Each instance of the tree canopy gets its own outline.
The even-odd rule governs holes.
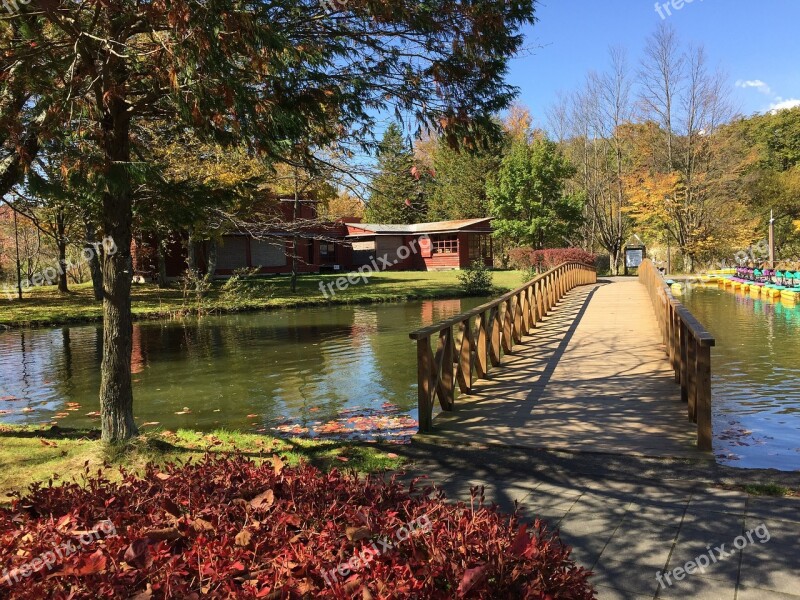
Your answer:
[[[533,20],[533,2],[467,4],[453,0],[434,2],[352,0],[330,12],[315,0],[135,2],[127,0],[77,4],[62,0],[21,7],[21,12],[0,22],[0,40],[5,50],[0,62],[0,128],[3,132],[0,177],[4,193],[17,182],[44,140],[69,133],[96,182],[98,215],[102,235],[112,237],[121,251],[103,258],[104,340],[100,396],[103,439],[121,440],[135,433],[130,376],[131,332],[130,295],[133,209],[139,190],[136,173],[147,169],[145,153],[138,154],[142,129],[155,120],[178,124],[200,138],[224,145],[242,145],[254,153],[284,163],[297,147],[370,146],[376,115],[390,110],[455,139],[470,136],[476,124],[490,123],[492,114],[508,105],[515,91],[503,79],[508,60],[522,43],[520,28]],[[299,161],[311,160],[310,151]]]

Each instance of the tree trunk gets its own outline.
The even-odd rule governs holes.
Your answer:
[[[193,273],[197,271],[196,250],[196,246],[193,234],[190,231],[187,237],[187,267],[189,271]]]
[[[165,261],[166,245],[163,240],[159,240],[157,247],[157,284],[159,288],[166,288],[167,286],[166,259]]]
[[[57,242],[58,256],[58,261],[60,266],[58,280],[58,290],[62,293],[69,293],[67,275],[66,250],[66,243],[62,241]]]
[[[104,233],[115,241],[117,252],[104,254],[102,259],[103,281],[103,350],[100,391],[102,439],[108,442],[124,441],[138,433],[133,417],[133,399],[131,381],[132,328],[131,305],[132,261],[131,253],[132,231],[132,201],[129,169],[130,151],[130,123],[126,102],[119,92],[124,86],[108,82],[116,91],[107,95],[103,104],[102,139],[108,182],[102,196],[102,222]],[[117,66],[114,79],[125,82],[124,68]]]
[[[207,276],[209,280],[212,280],[215,275],[217,263],[217,243],[216,239],[211,239],[208,244],[207,267]]]
[[[684,253],[684,271],[688,274],[692,274],[694,271],[694,258],[691,253]]]
[[[67,244],[65,232],[65,222],[63,209],[59,211],[56,220],[56,243],[58,254],[59,269],[58,270],[58,290],[62,293],[68,293],[67,269],[66,254],[66,250]]]
[[[92,282],[94,297],[96,301],[102,301],[103,297],[103,283],[101,262],[100,257],[95,250],[103,247],[100,245],[96,246],[94,245],[97,240],[95,229],[91,222],[87,220],[85,222],[86,242],[84,249],[90,252],[89,266]]]

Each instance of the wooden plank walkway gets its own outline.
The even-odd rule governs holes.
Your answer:
[[[535,449],[539,448],[663,457],[704,457],[696,448],[695,427],[689,420],[671,369],[663,349],[652,306],[644,287],[637,279],[615,278],[571,290],[529,337],[503,360],[503,366],[491,372],[491,379],[476,382],[471,395],[459,395],[453,412],[442,412],[435,418],[433,434],[420,434],[422,440],[453,445],[483,444]]]

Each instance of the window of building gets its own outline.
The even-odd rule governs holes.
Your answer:
[[[335,244],[332,242],[326,242],[322,241],[324,242],[320,242],[320,254],[321,260],[335,260]]]
[[[470,234],[469,239],[469,257],[470,261],[482,258],[485,259],[492,259],[492,243],[490,235],[480,234]]]
[[[438,235],[432,237],[432,248],[434,253],[438,253],[449,254],[458,253],[458,239],[457,235]]]

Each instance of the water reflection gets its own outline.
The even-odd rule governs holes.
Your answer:
[[[800,373],[798,361],[800,354],[800,307],[767,299],[755,299],[745,294],[704,287],[694,287],[686,292],[682,300],[718,340],[712,358],[713,415],[714,419],[715,451],[720,462],[734,466],[772,468],[787,470],[800,470]]]
[[[349,424],[368,424],[371,418],[389,414],[407,424],[407,417],[416,418],[416,353],[408,334],[412,329],[441,320],[481,303],[478,298],[379,305],[294,310],[209,317],[196,321],[135,323],[133,333],[132,369],[137,423],[154,422],[167,429],[182,427],[204,430],[222,427],[262,431],[280,424],[307,429],[344,417]],[[3,422],[32,424],[56,422],[65,427],[97,426],[96,416],[103,331],[98,325],[27,331],[11,331],[0,334],[0,418]]]

